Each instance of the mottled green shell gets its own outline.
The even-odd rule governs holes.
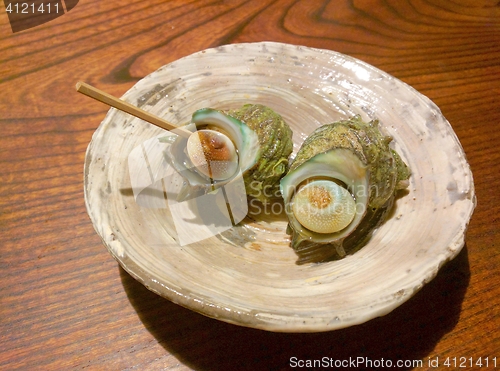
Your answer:
[[[382,134],[378,128],[379,122],[375,120],[368,123],[363,122],[359,116],[355,116],[348,120],[344,120],[322,126],[315,130],[303,143],[294,161],[290,167],[290,173],[305,162],[318,154],[341,148],[350,150],[368,167],[370,174],[370,190],[369,206],[373,208],[382,207],[394,193],[396,189],[403,188],[404,181],[408,179],[410,175],[409,169],[396,152],[389,147],[392,138]]]
[[[281,181],[281,189],[285,205],[285,211],[289,220],[288,231],[291,235],[291,244],[299,257],[298,263],[318,262],[333,259],[336,253],[338,257],[343,257],[359,248],[369,237],[371,233],[383,220],[392,206],[396,190],[408,187],[410,171],[399,155],[390,147],[391,137],[383,135],[376,120],[366,123],[357,115],[350,119],[336,122],[319,127],[305,140],[298,152],[287,174]],[[343,230],[331,233],[317,233],[302,226],[297,220],[292,209],[294,193],[305,182],[311,179],[324,177],[335,179],[344,185],[352,194],[356,201],[357,211],[353,221]],[[324,246],[331,245],[334,249]]]
[[[263,203],[267,203],[280,196],[279,189],[279,180],[288,172],[289,157],[293,149],[292,135],[292,131],[288,125],[281,116],[266,106],[248,104],[239,109],[225,112],[230,116],[235,118],[243,122],[256,133],[259,139],[260,148],[255,166],[244,173],[244,178],[247,194],[259,200]]]

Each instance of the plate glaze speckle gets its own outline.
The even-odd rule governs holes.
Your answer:
[[[464,244],[465,232],[475,205],[473,178],[463,150],[453,130],[436,105],[408,85],[380,70],[354,58],[331,51],[271,42],[227,45],[199,52],[171,63],[144,78],[124,95],[123,99],[179,125],[188,122],[194,110],[205,107],[224,109],[238,107],[245,103],[261,103],[281,114],[294,131],[294,153],[307,135],[318,126],[358,114],[365,120],[380,119],[383,130],[394,138],[394,146],[413,170],[408,193],[398,199],[390,218],[376,230],[369,242],[360,250],[344,259],[320,264],[296,265],[297,257],[289,245],[285,218],[276,210],[259,210],[261,215],[251,215],[236,227],[199,242],[183,246],[177,243],[176,231],[168,208],[143,208],[135,202],[129,175],[128,158],[132,150],[149,139],[162,134],[162,130],[112,108],[95,133],[87,151],[84,182],[86,204],[92,223],[109,251],[125,270],[151,290],[176,303],[208,316],[230,323],[272,331],[291,332],[327,331],[355,325],[388,313],[406,301],[435,276],[442,265],[456,256]]]

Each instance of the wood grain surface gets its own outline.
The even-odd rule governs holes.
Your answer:
[[[431,369],[428,361],[438,357],[442,367],[446,357],[476,361],[483,356],[483,365],[466,369],[492,369],[494,356],[500,369],[500,239],[499,234],[500,196],[500,4],[495,0],[343,0],[161,1],[81,0],[72,11],[48,23],[13,34],[3,4],[0,9],[0,370],[293,370],[292,357],[303,360],[327,357],[338,360],[361,357],[373,360],[422,360],[422,367],[403,367],[399,369]],[[86,147],[108,108],[75,92],[75,84],[79,79],[119,97],[141,78],[169,62],[203,49],[233,42],[277,41],[335,50],[362,59],[408,83],[435,102],[453,126],[467,154],[474,175],[478,204],[468,229],[466,244],[462,252],[413,298],[388,315],[345,330],[315,334],[285,334],[265,332],[231,325],[201,316],[156,296],[124,272],[105,249],[89,221],[83,199],[82,173]]]

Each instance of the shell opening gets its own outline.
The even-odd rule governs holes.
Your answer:
[[[233,176],[238,169],[238,155],[234,144],[228,136],[218,131],[207,129],[195,131],[188,139],[186,149],[189,159],[198,172],[206,177],[216,180],[224,180]]]
[[[348,190],[332,180],[313,180],[300,187],[292,199],[292,211],[299,223],[304,227],[316,233],[332,233],[340,231],[348,226],[354,219],[356,212],[356,204],[354,199]]]

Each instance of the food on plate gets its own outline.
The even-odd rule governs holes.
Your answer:
[[[260,150],[256,155],[256,165],[249,169],[243,174],[247,192],[248,195],[266,204],[281,198],[280,187],[279,180],[288,172],[289,158],[293,150],[292,131],[288,125],[281,116],[268,107],[258,104],[256,105],[248,104],[238,109],[229,111],[228,115],[242,121],[251,129],[256,133],[259,141]]]
[[[191,122],[186,128],[194,133],[188,138],[176,137],[166,153],[169,162],[185,180],[183,187],[178,196],[178,200],[185,200],[211,191],[227,184],[241,174],[243,178],[247,195],[255,198],[263,203],[267,203],[279,196],[279,181],[288,169],[288,159],[292,151],[292,131],[282,118],[271,109],[262,105],[247,104],[239,109],[224,111],[208,108],[200,109],[193,114]],[[165,137],[162,141],[171,141],[171,137]]]
[[[367,238],[372,230],[382,221],[393,202],[396,192],[407,187],[409,183],[410,170],[396,151],[389,146],[392,137],[384,135],[380,130],[377,119],[366,124],[359,116],[355,116],[350,119],[324,125],[316,129],[303,143],[290,167],[289,171],[280,181],[281,190],[289,223],[288,231],[292,236],[291,245],[305,261],[331,257],[331,249],[323,245],[330,244],[334,246],[333,252],[342,257],[346,255],[346,249],[354,248]]]

